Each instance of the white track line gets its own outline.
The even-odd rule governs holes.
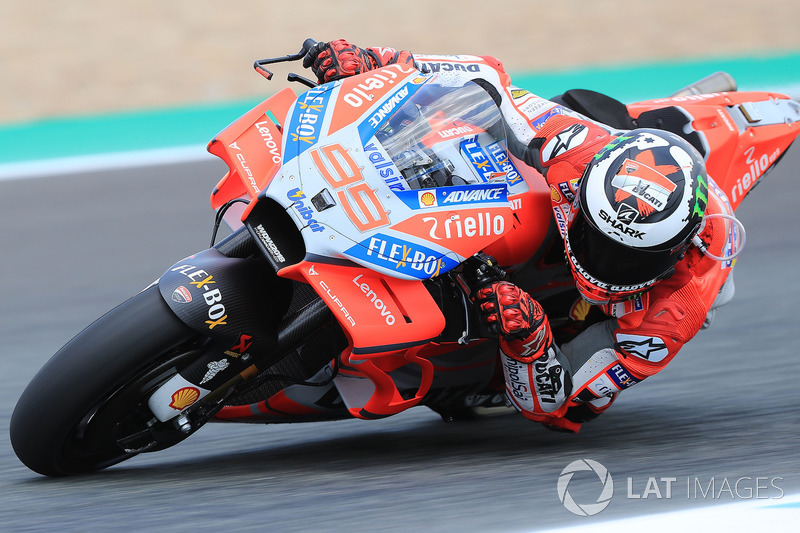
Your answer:
[[[216,158],[207,152],[205,145],[190,145],[176,147],[68,157],[0,164],[0,180],[26,179],[111,170],[202,161]]]
[[[696,531],[736,533],[741,532],[751,533],[765,531],[772,533],[795,533],[800,531],[800,495],[788,495],[779,499],[763,499],[742,501],[735,503],[705,506],[700,508],[626,518],[601,522],[596,521],[599,515],[590,518],[592,522],[585,525],[546,530],[553,533],[616,533],[628,531],[634,531],[650,533],[674,533],[678,531]]]

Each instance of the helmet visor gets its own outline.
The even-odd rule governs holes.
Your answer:
[[[641,286],[645,286],[667,273],[679,259],[683,249],[655,251],[632,248],[615,240],[589,223],[579,209],[568,230],[568,251],[572,256],[572,261],[580,273],[591,278],[599,285],[608,285],[607,290],[631,290]]]

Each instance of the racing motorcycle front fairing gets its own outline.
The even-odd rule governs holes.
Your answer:
[[[428,279],[446,272],[505,234],[512,225],[512,211],[508,196],[507,176],[523,188],[526,184],[507,157],[500,114],[485,91],[472,84],[457,89],[441,87],[430,78],[398,64],[377,71],[312,89],[299,97],[289,114],[284,130],[284,158],[281,170],[258,199],[270,198],[290,214],[301,231],[305,248],[304,256],[282,261],[268,242],[263,249],[279,270],[299,260],[347,260],[391,277],[414,280]],[[260,210],[257,204],[246,219],[247,227],[258,228]],[[263,233],[252,232],[263,243]]]
[[[352,415],[368,418],[392,415],[420,402],[431,389],[436,378],[433,364],[425,356],[427,345],[438,338],[446,326],[446,316],[422,281],[436,278],[459,266],[464,260],[511,234],[518,225],[509,195],[547,194],[530,186],[507,153],[502,117],[486,91],[471,83],[459,88],[440,86],[435,75],[425,75],[404,65],[391,65],[372,72],[313,88],[298,97],[282,125],[283,159],[280,170],[249,209],[243,222],[278,275],[309,284],[330,308],[350,342],[337,381],[349,380],[338,388],[352,390],[353,379],[363,379],[356,393],[342,395]],[[400,393],[390,373],[409,364],[420,379],[415,391]],[[543,212],[543,238],[549,212]]]

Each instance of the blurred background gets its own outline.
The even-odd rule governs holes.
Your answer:
[[[453,1],[407,0],[402,2],[349,0],[334,2],[293,2],[270,0],[240,0],[228,4],[215,0],[147,0],[110,2],[102,0],[0,0],[0,125],[16,124],[57,117],[207,104],[260,97],[279,88],[267,85],[251,68],[253,60],[296,52],[306,37],[327,40],[343,37],[361,46],[391,46],[417,52],[492,55],[502,60],[511,73],[551,72],[582,67],[602,67],[705,58],[757,57],[800,52],[800,31],[796,30],[800,4],[795,0],[756,2],[749,0],[672,0],[658,3],[633,0],[490,1],[465,0]]]

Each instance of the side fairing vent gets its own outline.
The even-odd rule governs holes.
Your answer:
[[[260,250],[276,271],[302,261],[306,252],[303,238],[293,219],[281,205],[269,197],[261,197],[246,219],[245,224]]]

